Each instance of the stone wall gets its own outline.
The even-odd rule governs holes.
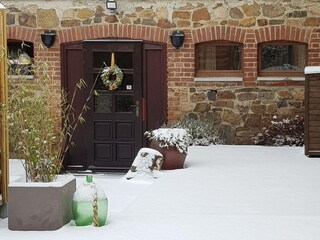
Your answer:
[[[189,112],[189,116],[200,118],[204,115],[209,113],[218,127],[219,134],[226,143],[245,144],[252,143],[252,137],[256,135],[266,124],[270,123],[271,117],[275,115],[287,116],[299,114],[303,114],[304,110],[304,88],[300,87],[246,87],[200,88],[190,87],[188,94],[189,102],[183,105],[183,112]]]
[[[54,46],[47,50],[47,55],[57,68],[56,85],[60,88],[60,44],[75,41],[94,38],[132,38],[165,43],[167,47],[168,113],[168,120],[179,119],[184,115],[189,114],[199,117],[206,112],[210,113],[229,143],[246,144],[250,143],[251,136],[261,129],[261,123],[274,114],[296,114],[304,112],[304,78],[294,82],[292,78],[258,81],[258,62],[257,45],[262,42],[276,40],[295,41],[308,44],[308,65],[318,65],[320,61],[320,11],[319,0],[288,0],[284,1],[270,0],[243,1],[235,0],[197,1],[167,0],[117,0],[118,8],[115,14],[105,8],[105,0],[84,1],[86,0],[68,1],[51,0],[47,1],[6,1],[1,1],[8,9],[7,21],[8,29],[8,38],[30,41],[36,44],[41,43],[39,33],[45,29],[55,29],[57,33],[57,40]],[[243,43],[243,79],[239,82],[226,81],[202,82],[194,81],[195,44],[213,40],[227,40]],[[173,48],[169,39],[169,34],[176,29],[183,30],[185,34],[185,42],[182,48],[178,49]]]
[[[17,25],[35,28],[58,28],[73,27],[85,25],[115,23],[154,26],[162,28],[187,28],[191,29],[219,25],[223,26],[252,27],[256,27],[270,25],[284,25],[317,27],[320,23],[320,8],[318,0],[288,0],[284,1],[268,0],[245,1],[233,0],[200,1],[180,0],[175,1],[171,0],[117,0],[118,6],[116,14],[111,14],[105,7],[105,0],[94,0],[90,1],[82,0],[61,1],[57,0],[45,1],[34,1],[30,0],[18,1],[9,1],[3,0],[2,3],[9,9],[8,18],[8,25]]]

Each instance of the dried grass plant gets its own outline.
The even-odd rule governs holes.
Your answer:
[[[87,104],[94,90],[91,89],[80,112],[76,112],[73,106],[77,95],[86,85],[85,80],[79,80],[73,92],[72,96],[68,96],[68,94],[65,90],[61,90],[54,79],[56,72],[54,68],[44,59],[34,59],[36,64],[33,68],[32,72],[35,77],[31,80],[23,75],[17,75],[13,78],[9,77],[8,89],[9,93],[7,110],[8,112],[9,140],[10,152],[12,152],[20,159],[24,159],[24,165],[27,177],[27,181],[38,182],[50,182],[54,180],[56,175],[60,173],[65,155],[72,143],[73,134],[76,130],[78,125],[85,122],[84,115],[88,109]]]

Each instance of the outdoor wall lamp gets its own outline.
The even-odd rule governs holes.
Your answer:
[[[183,45],[184,39],[184,32],[182,31],[176,30],[178,31],[173,31],[171,35],[170,36],[171,42],[173,46],[177,49],[178,49]]]
[[[48,48],[49,48],[54,44],[55,40],[56,32],[53,30],[46,30],[42,33],[41,34],[41,38],[44,45]]]
[[[107,0],[106,5],[107,9],[109,9],[112,13],[116,11],[115,10],[117,9],[117,4],[115,0]]]

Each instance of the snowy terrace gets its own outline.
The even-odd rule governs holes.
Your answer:
[[[161,178],[152,181],[145,179],[124,180],[121,175],[94,175],[94,180],[103,187],[109,199],[109,207],[108,222],[106,226],[96,228],[92,226],[76,227],[72,221],[59,230],[50,232],[27,232],[11,231],[7,229],[7,220],[0,219],[0,240],[22,239],[27,240],[55,240],[59,239],[74,240],[84,239],[107,240],[204,240],[212,239],[227,240],[320,240],[320,158],[307,158],[302,147],[271,147],[249,146],[233,146],[218,145],[207,147],[190,147],[185,168],[180,170],[163,171]],[[85,179],[81,175],[77,179],[78,185]]]

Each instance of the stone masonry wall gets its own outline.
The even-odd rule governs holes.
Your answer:
[[[57,40],[52,48],[46,49],[45,53],[35,50],[35,55],[44,54],[56,68],[56,86],[60,89],[60,44],[68,42],[97,38],[123,38],[140,39],[165,43],[167,47],[168,116],[169,120],[178,119],[187,114],[199,117],[206,113],[211,114],[228,143],[245,144],[251,144],[251,136],[260,130],[263,122],[274,114],[301,114],[304,110],[304,80],[294,81],[290,78],[271,81],[258,81],[257,65],[258,61],[257,47],[259,43],[274,40],[281,40],[301,42],[308,44],[308,65],[319,65],[320,59],[320,0],[287,0],[283,1],[273,0],[257,1],[221,0],[202,1],[178,0],[117,0],[118,8],[115,14],[105,8],[105,0],[96,0],[88,1],[84,0],[66,1],[55,0],[45,1],[3,1],[8,10],[7,19],[8,38],[33,42],[36,46],[41,43],[40,34],[44,29],[53,29],[57,31]],[[243,80],[239,82],[194,82],[195,44],[212,40],[226,40],[243,43]],[[176,50],[171,44],[169,38],[170,33],[175,29],[183,30],[185,34],[185,41],[182,48]]]
[[[210,114],[218,128],[219,135],[229,144],[235,143],[238,144],[245,144],[252,143],[252,137],[256,135],[261,130],[263,126],[269,122],[274,115],[287,116],[299,114],[303,114],[304,108],[304,87],[233,87],[227,88],[223,87],[209,88],[200,88],[190,87],[188,94],[189,103],[185,105],[183,110],[188,113],[193,117],[201,118],[203,114]]]

